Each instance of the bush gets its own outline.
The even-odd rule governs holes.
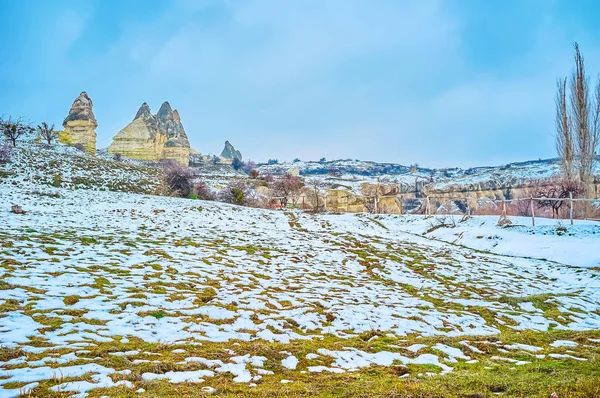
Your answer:
[[[189,168],[185,167],[174,161],[170,160],[163,163],[164,173],[164,182],[173,196],[185,197],[189,197],[192,192],[194,176]]]
[[[279,163],[278,159],[269,159],[267,162],[268,165],[275,165]]]
[[[244,164],[240,159],[236,158],[234,158],[232,162],[232,168],[233,166],[234,170],[238,170],[242,168],[244,165]]]
[[[256,169],[253,169],[249,171],[248,174],[250,178],[255,179],[257,178],[259,173],[258,172]]]
[[[248,160],[248,161],[244,163],[243,170],[247,173],[256,168],[257,166],[255,162],[251,160]]]
[[[232,182],[226,187],[219,192],[217,196],[220,201],[233,204],[239,205],[243,205],[248,203],[250,199],[251,193],[250,189],[246,183],[238,180]]]
[[[212,200],[216,199],[214,194],[206,184],[202,182],[200,182],[193,185],[193,193],[191,194],[196,196],[195,199],[208,200]]]
[[[80,151],[85,152],[85,148],[84,148],[83,144],[79,143],[75,143],[77,144],[74,144],[74,148]]]
[[[122,154],[120,153],[115,153],[114,158],[115,161],[120,162],[122,161]]]
[[[0,163],[7,163],[11,162],[12,158],[12,153],[13,155],[12,149],[8,144],[2,143],[0,145]]]

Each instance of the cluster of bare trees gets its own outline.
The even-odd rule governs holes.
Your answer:
[[[10,117],[6,119],[0,118],[0,135],[10,142],[13,148],[17,146],[17,141],[22,138],[31,135],[36,131],[40,140],[44,141],[47,145],[51,145],[58,137],[58,133],[55,129],[54,125],[48,125],[48,123],[43,122],[36,127],[33,126],[22,118],[14,119]]]
[[[575,67],[569,79],[565,77],[558,80],[557,84],[556,105],[556,148],[561,161],[562,176],[569,182],[578,181],[583,185],[583,194],[590,198],[593,194],[593,184],[594,180],[593,169],[596,152],[600,143],[600,79],[592,89],[590,85],[590,80],[585,70],[584,59],[576,42],[574,46],[575,52]]]

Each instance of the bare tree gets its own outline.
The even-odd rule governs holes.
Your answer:
[[[11,143],[13,147],[16,147],[16,143],[18,139],[33,132],[35,130],[31,126],[20,118],[14,121],[10,117],[6,120],[0,119],[0,131]]]
[[[584,59],[580,52],[578,44],[575,42],[575,68],[572,74],[571,89],[571,103],[574,133],[577,144],[577,155],[576,159],[578,164],[579,179],[586,187],[586,191],[589,191],[589,186],[593,181],[593,166],[594,158],[598,137],[598,107],[597,100],[598,94],[591,100],[589,92],[589,79],[585,72]]]
[[[380,206],[380,201],[382,196],[386,196],[392,194],[397,190],[395,188],[389,186],[390,180],[386,178],[380,177],[377,180],[376,184],[363,184],[361,187],[361,192],[365,199],[365,206],[369,213],[378,213],[381,211]]]
[[[54,130],[54,125],[53,123],[50,127],[46,122],[42,122],[41,125],[38,125],[37,128],[38,133],[41,138],[41,139],[45,140],[48,146],[50,146],[54,140],[58,137],[58,132]]]
[[[313,210],[320,213],[324,208],[324,197],[325,195],[324,190],[325,184],[323,180],[315,177],[316,178],[311,178],[307,180],[307,184],[311,190],[312,195],[315,203]]]
[[[564,177],[569,180],[573,179],[575,175],[575,151],[572,124],[569,114],[566,91],[567,83],[567,77],[557,80],[556,110],[556,146],[557,152],[561,160],[561,166]]]
[[[569,106],[567,106],[567,78],[560,79],[557,84],[556,107],[556,144],[558,155],[560,156],[563,175],[567,180],[579,180],[585,188],[585,195],[589,197],[593,192],[593,183],[594,177],[593,170],[596,153],[600,144],[600,79],[596,84],[594,93],[590,93],[590,83],[589,78],[586,74],[584,60],[577,43],[574,43],[575,53],[574,57],[575,65],[569,84]]]
[[[552,212],[552,218],[557,217],[561,208],[568,202],[564,200],[555,200],[558,199],[568,199],[572,194],[572,197],[579,197],[585,190],[583,183],[577,180],[563,178],[558,180],[548,181],[538,181],[534,183],[531,192],[533,197],[540,198],[543,200],[537,201],[537,208],[551,208]]]
[[[294,176],[287,174],[280,177],[273,182],[272,188],[276,196],[280,197],[283,207],[287,206],[288,201],[291,201],[292,205],[297,205],[301,195],[303,185],[302,181],[298,176]]]

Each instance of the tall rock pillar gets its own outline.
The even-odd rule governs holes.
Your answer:
[[[93,103],[86,92],[82,92],[75,100],[70,110],[68,115],[63,122],[64,132],[59,135],[59,141],[73,145],[78,144],[83,145],[84,150],[93,156],[96,154],[96,142],[97,134],[94,129],[98,126],[93,111]]]

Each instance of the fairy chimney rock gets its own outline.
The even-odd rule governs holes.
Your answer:
[[[93,112],[93,102],[84,90],[74,101],[68,115],[63,122],[64,131],[60,135],[61,142],[72,145],[81,144],[86,152],[94,156],[96,153],[96,144],[97,134],[95,130],[98,125]]]

